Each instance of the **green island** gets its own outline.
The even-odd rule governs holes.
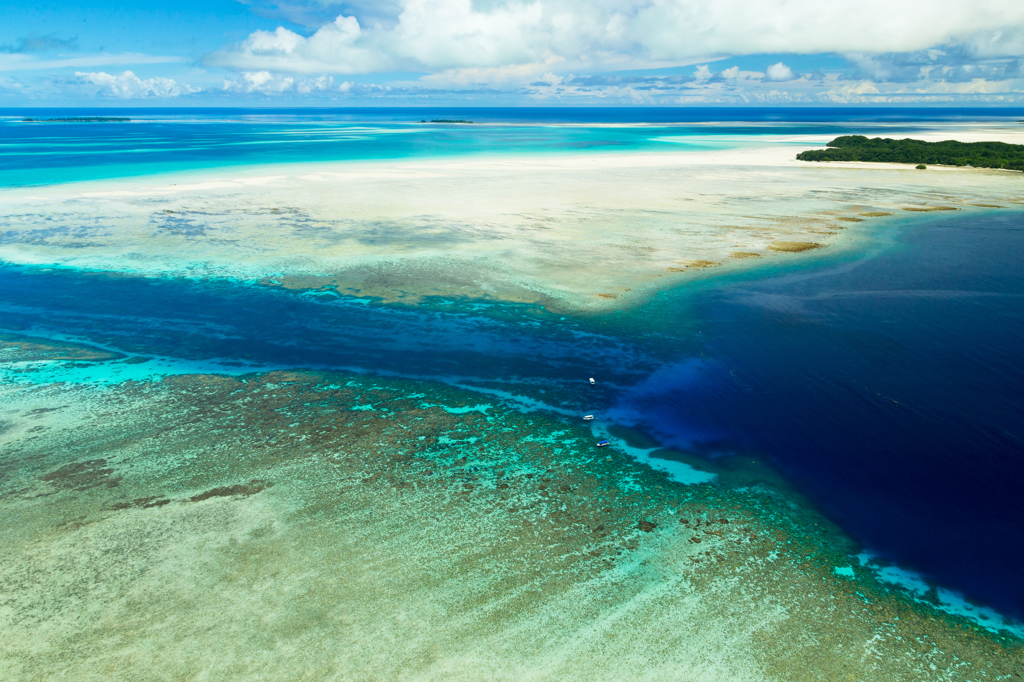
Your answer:
[[[810,150],[799,153],[796,158],[803,161],[851,161],[966,166],[1024,171],[1024,146],[999,142],[977,142],[967,143],[950,140],[938,142],[929,142],[911,139],[871,138],[861,135],[840,136],[827,143],[826,149]]]
[[[131,122],[131,119],[127,117],[63,117],[61,118],[40,119],[30,118],[24,118],[21,122],[59,122],[63,123],[70,122]]]
[[[468,120],[456,119],[434,119],[429,122],[434,123],[439,123],[462,124],[472,124],[473,122]]]

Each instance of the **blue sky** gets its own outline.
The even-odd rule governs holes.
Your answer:
[[[1024,100],[1024,0],[442,0],[225,0],[112,3],[81,0],[76,2],[6,3],[0,28],[0,104],[8,106],[202,106],[545,105],[815,105],[860,104],[1011,105]]]

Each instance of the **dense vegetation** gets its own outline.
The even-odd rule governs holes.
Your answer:
[[[965,143],[956,141],[928,142],[912,139],[868,138],[864,136],[840,136],[827,144],[827,149],[805,151],[798,154],[797,159],[807,161],[854,161],[920,164],[931,164],[1024,170],[1024,146],[997,142],[983,142]]]

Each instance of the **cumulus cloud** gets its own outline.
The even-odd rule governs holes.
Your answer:
[[[377,27],[365,31],[355,16],[339,16],[307,38],[283,27],[273,32],[256,31],[234,49],[219,51],[207,56],[206,61],[210,65],[301,73],[333,73],[350,74],[380,72],[399,69],[437,71],[454,68],[492,68],[545,60],[530,34],[540,26],[541,6],[538,2],[530,5],[515,4],[485,13],[473,11],[470,0],[406,0],[398,25],[391,29]]]
[[[981,78],[989,80],[1002,80],[1024,76],[1021,59],[980,59],[963,45],[955,49],[940,50],[934,49],[907,53],[865,54],[857,53],[845,55],[854,70],[843,78],[847,80],[868,80],[907,83],[930,80],[936,81],[965,82]]]
[[[560,65],[558,59],[545,62],[494,67],[476,67],[447,69],[439,73],[425,75],[418,80],[422,83],[434,86],[463,88],[478,86],[482,84],[500,87],[526,83],[532,80],[544,78]]]
[[[563,72],[584,67],[641,68],[645,66],[696,63],[716,56],[793,53],[906,52],[954,44],[978,54],[1021,54],[1024,49],[1024,4],[1018,0],[906,0],[900,4],[885,0],[740,0],[420,0],[395,0],[376,4],[363,0],[337,6],[347,9],[306,37],[281,26],[275,31],[256,31],[241,43],[207,55],[205,63],[247,71],[271,71],[295,73],[357,74],[398,70],[437,73],[459,69],[499,69],[512,66],[561,64]],[[338,4],[330,0],[291,3],[320,15]]]
[[[392,58],[380,51],[357,44],[362,31],[356,18],[339,16],[336,20],[322,27],[308,38],[280,26],[275,32],[261,31],[254,32],[234,50],[216,52],[206,58],[206,62],[213,65],[237,68],[251,68],[298,73],[364,73],[391,69]]]
[[[292,89],[295,83],[295,78],[288,76],[283,76],[264,71],[246,72],[231,80],[225,79],[223,83],[223,90],[231,92],[257,93],[270,94],[281,93]]]
[[[789,67],[782,62],[779,62],[770,66],[766,70],[766,78],[771,81],[787,81],[795,79],[797,77],[790,67]]]
[[[708,65],[699,65],[693,75],[695,80],[700,81],[705,81],[710,79],[713,75]]]
[[[333,93],[346,93],[353,87],[353,83],[346,81],[335,87],[333,76],[323,75],[313,78],[297,78],[265,71],[245,72],[232,79],[224,79],[222,89],[227,92],[242,93],[256,93],[266,95],[279,95],[289,93],[296,93],[303,96]]]
[[[863,81],[855,84],[845,84],[833,87],[827,91],[819,95],[820,98],[837,104],[861,103],[868,101],[876,101],[876,96],[880,96],[880,92],[875,84],[868,81]]]
[[[87,86],[91,85],[95,94],[126,99],[147,98],[167,98],[196,93],[200,90],[185,84],[179,84],[172,79],[156,77],[147,79],[141,79],[132,72],[126,70],[122,74],[114,75],[104,72],[76,72],[75,76],[79,83]]]
[[[329,91],[335,80],[330,76],[323,75],[317,78],[300,81],[296,86],[296,90],[301,94],[308,94],[320,91]]]

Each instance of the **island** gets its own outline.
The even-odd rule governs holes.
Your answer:
[[[1024,146],[999,142],[977,142],[967,143],[950,140],[938,142],[929,142],[911,139],[871,138],[860,135],[840,136],[827,143],[826,149],[810,150],[799,153],[796,158],[803,161],[855,161],[915,164],[919,167],[926,164],[991,168],[1024,171]]]
[[[468,120],[456,119],[434,119],[429,122],[434,123],[461,124],[472,124],[473,122]]]
[[[98,117],[68,117],[44,119],[26,118],[22,119],[22,122],[58,122],[62,123],[73,122],[129,122],[132,120],[127,117]]]

